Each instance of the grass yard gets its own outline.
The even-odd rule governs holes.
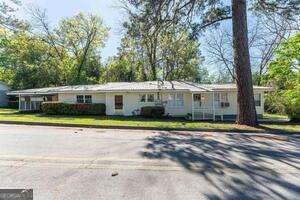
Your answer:
[[[257,128],[252,128],[252,127],[236,125],[235,123],[231,122],[207,122],[191,121],[187,121],[183,119],[146,119],[139,117],[128,117],[88,116],[58,116],[46,115],[37,113],[29,114],[23,114],[14,109],[6,109],[0,108],[0,121],[30,122],[47,123],[76,125],[97,126],[120,126],[141,127],[161,129],[184,129],[191,130],[214,131],[225,131],[246,132],[269,131],[284,132],[291,133],[300,132],[300,124],[276,123],[278,124],[262,124]]]
[[[263,116],[264,119],[288,119],[288,116],[287,115],[279,114],[274,114],[264,113]]]

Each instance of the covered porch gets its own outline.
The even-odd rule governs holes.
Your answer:
[[[230,106],[228,99],[227,93],[222,93],[211,91],[207,91],[203,92],[196,92],[192,93],[192,120],[211,120],[216,121],[214,120],[219,120],[223,121],[224,111],[224,110]]]
[[[192,120],[215,120],[215,111],[214,96],[214,92],[198,92],[196,93],[192,93]]]
[[[58,101],[58,95],[56,94],[31,94],[19,94],[19,111],[39,111],[41,108],[42,102],[45,102]]]

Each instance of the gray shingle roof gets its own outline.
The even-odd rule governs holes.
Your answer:
[[[166,81],[162,82],[152,81],[148,81],[146,82],[112,82],[104,84],[88,85],[67,86],[53,87],[42,88],[32,89],[13,91],[8,93],[9,95],[24,94],[48,94],[59,93],[94,92],[101,92],[134,91],[147,91],[168,90],[176,90],[181,91],[200,92],[211,91],[232,90],[236,90],[236,86],[233,84],[216,85],[214,84],[199,84],[190,82],[174,81]],[[269,90],[271,88],[254,86],[255,89],[265,90]]]

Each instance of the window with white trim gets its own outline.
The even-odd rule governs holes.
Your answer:
[[[146,94],[141,94],[140,97],[140,102],[146,102]]]
[[[78,103],[82,103],[91,104],[92,102],[92,95],[77,95],[76,98],[76,102]]]
[[[155,95],[151,93],[152,94],[142,94],[138,95],[141,96],[139,98],[140,102],[154,102],[155,100]]]
[[[154,94],[147,94],[147,102],[154,102]]]
[[[85,103],[87,104],[91,104],[92,102],[92,96],[90,95],[85,95]]]
[[[223,92],[221,93],[214,93],[214,99],[215,107],[228,107],[229,105],[228,97],[228,93]]]
[[[254,93],[255,106],[259,107],[260,105],[261,107],[261,94],[259,93],[255,94]]]
[[[171,94],[169,95],[168,104],[171,107],[183,107],[184,105],[184,95],[181,93],[173,93],[175,94]]]

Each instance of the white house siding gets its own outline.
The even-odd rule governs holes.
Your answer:
[[[131,116],[135,110],[139,110],[144,106],[153,106],[156,104],[153,102],[140,102],[140,94],[155,94],[155,99],[157,98],[157,94],[155,93],[143,92],[137,93],[129,92],[125,92],[123,93],[107,93],[106,96],[106,111],[107,115],[120,115]],[[123,95],[123,110],[115,110],[115,95]]]
[[[220,92],[223,93],[227,93],[228,97],[229,107],[217,107],[219,106],[215,105],[215,114],[218,115],[236,115],[237,113],[237,93],[235,92]],[[217,93],[216,91],[215,93]]]
[[[9,89],[5,84],[1,83],[0,83],[0,107],[2,107],[7,106],[8,100],[8,96],[7,98],[6,91],[7,93]]]
[[[155,99],[157,99],[157,92],[119,92],[113,93],[110,92],[106,93],[93,93],[91,94],[87,93],[82,95],[92,95],[92,99],[93,103],[106,103],[106,115],[118,115],[131,116],[135,110],[140,110],[144,106],[153,106],[156,104],[153,102],[140,102],[140,94],[148,94],[150,93],[155,94]],[[191,92],[182,92],[178,91],[174,92],[166,92],[168,91],[160,93],[163,102],[168,102],[170,94],[175,93],[182,93],[184,97],[184,107],[172,107],[167,103],[165,107],[165,113],[174,116],[183,116],[189,113],[192,113],[192,103],[193,101]],[[237,92],[228,92],[228,100],[231,106],[223,108],[219,107],[215,107],[216,111],[215,112],[216,115],[237,115]],[[58,101],[65,103],[76,103],[76,96],[82,94],[78,93],[67,93],[63,94],[58,94]],[[213,94],[211,93],[201,93],[205,95],[205,100],[202,104],[202,108],[212,108]],[[123,95],[123,110],[115,110],[115,95]],[[256,108],[258,114],[263,114],[264,110],[264,93],[260,92],[262,97],[261,101],[261,106]],[[259,93],[258,91],[254,93]]]
[[[216,111],[216,115],[236,115],[237,113],[237,107],[238,109],[237,100],[237,92],[233,91],[231,92],[227,92],[228,94],[228,100],[231,106],[222,108],[215,107]],[[256,94],[261,93],[261,106],[256,106],[256,111],[258,115],[260,115],[264,113],[264,92],[256,91],[253,92]]]
[[[171,106],[167,103],[165,107],[165,113],[174,116],[183,116],[189,113],[192,113],[192,93],[188,92],[183,92],[177,91],[175,92],[162,92],[162,101],[168,102],[170,93],[171,94],[178,93],[182,93],[184,98],[184,103],[183,107],[173,107]]]
[[[92,95],[92,103],[105,103],[105,94],[103,93],[83,93],[85,94],[77,93],[59,93],[58,96],[58,102],[67,103],[76,103],[77,99],[76,98],[77,95]]]

